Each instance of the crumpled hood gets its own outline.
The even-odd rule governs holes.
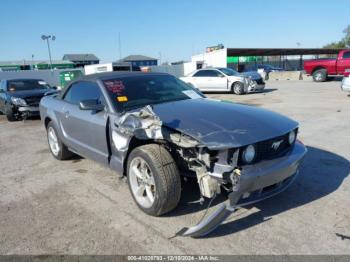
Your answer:
[[[285,134],[297,127],[298,123],[282,115],[266,110],[254,107],[208,99],[190,99],[167,103],[154,105],[153,110],[158,115],[164,126],[174,129],[197,140],[206,146],[213,149],[238,147],[265,140]]]
[[[262,78],[260,74],[255,71],[251,71],[247,72],[242,72],[241,75],[246,77],[250,77],[251,79],[256,81],[257,80],[261,79]]]

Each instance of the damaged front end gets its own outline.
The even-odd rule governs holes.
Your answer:
[[[189,175],[196,177],[199,186],[201,197],[212,199],[224,191],[228,194],[229,200],[193,227],[181,229],[176,235],[198,237],[204,236],[212,231],[217,227],[231,214],[239,207],[265,199],[283,191],[292,183],[296,176],[299,164],[306,152],[305,147],[298,141],[292,143],[283,153],[270,159],[260,159],[261,161],[249,164],[242,163],[242,151],[247,145],[233,148],[225,148],[225,144],[221,143],[207,145],[199,140],[187,135],[164,124],[151,106],[145,106],[141,110],[124,114],[119,119],[115,121],[111,136],[115,147],[122,152],[128,152],[130,142],[134,137],[140,140],[151,140],[164,144],[173,156],[183,176]],[[288,143],[283,141],[279,143]]]

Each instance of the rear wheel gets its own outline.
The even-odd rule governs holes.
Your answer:
[[[320,69],[315,71],[314,71],[312,75],[313,76],[313,80],[316,82],[322,82],[326,81],[327,77],[327,70],[325,69]]]
[[[245,93],[244,91],[244,87],[243,83],[239,82],[235,82],[232,86],[232,90],[234,94],[239,95],[241,95]]]
[[[73,154],[68,149],[62,142],[59,138],[57,131],[52,122],[49,122],[47,126],[47,137],[50,150],[52,154],[56,159],[60,160],[64,160],[70,158]]]
[[[136,203],[141,210],[150,215],[155,216],[159,216],[173,210],[178,204],[181,194],[181,182],[179,172],[175,162],[170,154],[163,146],[155,144],[150,144],[135,148],[130,154],[127,165],[127,172],[129,188]]]

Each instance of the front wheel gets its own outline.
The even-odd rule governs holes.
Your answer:
[[[11,105],[10,107],[7,103],[5,106],[4,112],[8,121],[11,122],[16,121],[17,119],[11,107]]]
[[[236,82],[232,85],[232,89],[233,93],[237,95],[241,95],[245,93],[244,90],[244,84],[240,82]]]
[[[181,181],[178,169],[171,155],[163,146],[156,144],[149,144],[135,148],[130,154],[127,165],[127,174],[129,187],[133,197],[139,208],[146,213],[153,216],[159,216],[173,210],[178,205],[181,194]]]
[[[13,122],[17,120],[17,119],[14,115],[12,111],[10,112],[6,112],[6,117],[9,122]]]

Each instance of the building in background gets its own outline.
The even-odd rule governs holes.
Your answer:
[[[120,60],[119,62],[127,62],[131,63],[134,71],[137,68],[145,67],[150,66],[155,66],[158,64],[158,60],[155,58],[150,57],[142,55],[130,55]]]
[[[97,57],[93,54],[65,54],[62,59],[66,61],[68,61],[74,63],[75,67],[83,67],[86,65],[87,65],[99,64],[100,61],[98,57]]]
[[[294,71],[298,71],[303,70],[303,61],[321,56],[333,56],[339,53],[339,49],[319,48],[225,48],[221,43],[220,45],[208,47],[205,52],[198,54],[192,56],[190,62],[180,61],[168,65],[152,66],[150,71],[157,72],[164,72],[169,73],[178,77],[185,76],[196,70],[207,67],[228,67],[236,70],[240,72],[249,71],[258,71],[251,68],[257,68],[262,65],[266,66],[268,65],[281,70]]]
[[[37,61],[29,60],[24,60],[20,61],[0,61],[0,67],[1,71],[11,71],[32,70],[40,70],[51,69],[51,66],[49,61],[43,60],[35,60]],[[52,69],[67,69],[74,68],[74,63],[68,61],[60,60],[53,60],[52,63]]]
[[[316,58],[321,55],[331,55],[338,54],[339,49],[313,48],[224,48],[221,44],[219,48],[209,47],[207,51],[201,54],[193,55],[188,65],[191,69],[198,69],[204,67],[229,67],[237,70],[241,72],[253,65],[267,64],[287,70],[303,70],[303,62],[304,60]],[[186,69],[184,73],[188,72]]]

